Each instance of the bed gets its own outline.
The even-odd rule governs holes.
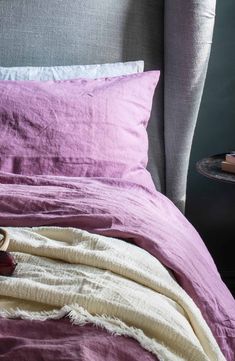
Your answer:
[[[211,45],[215,12],[215,1],[69,0],[0,0],[0,226],[9,238],[7,249],[15,258],[17,265],[12,277],[0,276],[0,360],[80,360],[84,361],[163,360],[235,360],[235,301],[222,281],[214,263],[199,234],[183,215],[188,164],[192,139],[204,83]],[[4,251],[4,239],[0,239],[0,245]]]

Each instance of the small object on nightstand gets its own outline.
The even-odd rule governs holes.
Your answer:
[[[233,151],[231,152],[226,154],[225,160],[230,163],[235,165],[235,151]]]
[[[234,164],[227,161],[222,161],[221,164],[221,169],[226,172],[233,173],[235,174],[235,162]]]
[[[219,154],[210,156],[206,158],[204,158],[200,160],[196,163],[196,167],[199,173],[200,173],[205,176],[219,181],[223,181],[231,183],[235,183],[235,173],[227,172],[221,169],[221,166],[222,162],[225,162],[227,152],[222,154]]]
[[[225,156],[225,160],[221,162],[221,169],[226,172],[233,173],[235,174],[235,152],[233,151],[231,152],[226,154]]]

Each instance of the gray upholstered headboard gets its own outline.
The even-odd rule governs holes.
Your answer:
[[[208,62],[214,21],[215,0],[106,0],[0,0],[0,65],[5,66],[90,64],[143,59],[145,63],[145,69],[160,69],[162,73],[160,85],[156,94],[150,123],[148,129],[150,144],[148,165],[157,188],[171,198],[179,208],[183,210],[189,154]]]

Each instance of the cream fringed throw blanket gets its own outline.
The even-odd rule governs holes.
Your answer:
[[[115,239],[92,234],[77,229],[67,228],[42,227],[38,228],[8,228],[10,235],[10,244],[8,250],[13,252],[18,264],[13,277],[0,277],[0,316],[7,317],[19,317],[33,319],[61,318],[66,315],[76,324],[92,323],[105,328],[113,333],[131,336],[139,341],[142,346],[158,356],[159,360],[185,360],[189,361],[216,360],[225,360],[211,332],[198,309],[192,300],[176,282],[165,267],[156,259],[148,253],[134,245]]]

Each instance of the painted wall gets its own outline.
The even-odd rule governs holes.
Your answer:
[[[213,43],[207,78],[203,97],[193,143],[188,178],[188,182],[186,215],[200,233],[213,256],[219,269],[224,277],[227,284],[235,289],[235,252],[233,251],[235,244],[235,184],[230,184],[209,179],[197,173],[195,166],[196,161],[209,155],[221,153],[231,150],[235,150],[235,0],[218,0],[216,19]]]

